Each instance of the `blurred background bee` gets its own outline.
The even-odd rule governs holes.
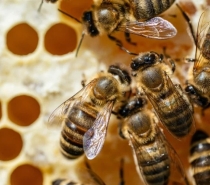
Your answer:
[[[172,66],[168,65],[161,54],[160,55],[154,52],[144,52],[146,53],[141,53],[133,59],[131,64],[132,74],[136,80],[140,93],[143,89],[143,91],[146,95],[153,106],[157,115],[161,121],[171,133],[174,136],[178,139],[185,136],[194,128],[193,111],[193,107],[189,101],[187,95],[183,91],[180,85],[173,84],[169,76],[175,68],[175,64],[170,60]]]
[[[120,135],[124,138],[128,139],[133,150],[133,154],[137,170],[140,176],[145,183],[145,184],[150,185],[158,184],[159,185],[166,185],[174,174],[179,175],[179,180],[181,180],[183,184],[188,184],[184,171],[182,169],[182,165],[175,151],[166,140],[164,136],[160,130],[157,125],[157,119],[152,112],[144,107],[146,102],[142,97],[136,97],[132,99],[120,109],[119,114],[123,121],[120,131]]]
[[[126,99],[127,94],[129,96],[131,79],[127,71],[122,69],[117,66],[112,65],[109,68],[107,73],[102,72],[99,77],[94,79],[82,89],[77,93],[59,106],[51,115],[48,122],[49,125],[59,125],[63,124],[60,140],[61,151],[64,156],[70,159],[74,159],[83,154],[84,150],[88,159],[92,159],[96,157],[102,148],[105,138],[107,130],[109,119],[112,111],[115,104]]]
[[[198,105],[205,109],[205,108],[209,107],[210,99],[210,62],[209,64],[210,58],[210,11],[208,8],[200,17],[197,30],[196,45],[196,50],[195,59],[190,81],[185,89],[185,90],[189,95],[194,102]]]
[[[92,185],[96,184],[97,185],[105,185],[105,184],[101,178],[94,172],[93,171],[87,161],[85,162],[86,168],[86,172],[87,170],[89,177],[88,175],[89,179],[86,181],[90,181],[87,184]],[[85,184],[83,183],[77,183],[73,181],[65,179],[57,179],[51,183],[53,184],[51,185],[86,185],[86,183]],[[125,185],[124,176],[124,171],[123,169],[124,161],[125,160],[121,159],[120,164],[119,177],[120,175],[120,181],[119,185]]]
[[[41,8],[43,4],[44,0],[40,0],[42,1],[41,2],[39,6],[38,10],[40,13]],[[59,0],[45,0],[47,2],[55,3]]]
[[[121,41],[111,35],[115,31],[121,31],[125,33],[126,41],[132,44],[136,44],[131,41],[130,34],[134,34],[149,38],[160,39],[166,39],[171,38],[175,36],[177,32],[176,28],[168,21],[160,17],[154,17],[162,13],[166,10],[173,4],[175,0],[166,1],[162,0],[157,0],[149,1],[145,0],[141,1],[127,0],[103,0],[93,4],[92,9],[83,13],[82,20],[81,21],[85,28],[82,35],[80,43],[78,47],[78,50],[83,39],[85,34],[89,35],[93,37],[106,33],[111,40],[115,41],[118,46],[122,47]],[[64,14],[68,15],[68,14],[60,10]],[[73,17],[69,15],[71,19]]]
[[[210,138],[204,131],[198,130],[197,130],[195,134],[193,136],[191,141],[190,158],[191,167],[191,171],[196,183],[196,185],[209,185],[210,181],[210,152],[209,154],[210,148]]]

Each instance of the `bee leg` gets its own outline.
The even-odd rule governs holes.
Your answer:
[[[44,0],[41,0],[41,2],[37,11],[40,12],[42,5]]]
[[[118,127],[119,129],[118,133],[119,135],[122,139],[126,139],[125,135],[123,133],[122,128],[122,124],[120,122]]]
[[[122,42],[118,39],[110,35],[108,35],[109,39],[110,39],[115,42],[116,42],[116,46],[117,45],[120,47],[122,47]]]
[[[121,178],[120,183],[119,185],[125,185],[124,176],[124,172],[123,168],[124,164],[124,160],[122,159],[121,158],[120,165],[120,180]]]
[[[170,63],[173,74],[176,68],[175,62],[171,59],[171,58],[166,52],[166,47],[163,47],[163,54],[166,58],[169,63]]]
[[[86,81],[87,81],[85,77],[85,75],[86,74],[82,73],[82,79],[81,84],[83,88],[86,86]]]
[[[178,7],[186,21],[187,21],[190,31],[191,35],[192,35],[195,46],[197,45],[197,41],[194,30],[193,31],[193,27],[190,19],[188,16],[182,9],[177,2],[176,5]]]
[[[126,41],[132,45],[138,45],[134,42],[132,42],[130,37],[130,33],[126,32],[123,33],[125,33],[125,37]]]
[[[171,65],[172,72],[174,73],[174,72],[176,68],[175,62],[170,58],[168,58],[168,60]]]

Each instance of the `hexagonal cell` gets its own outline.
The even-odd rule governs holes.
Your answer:
[[[43,185],[43,176],[42,171],[38,168],[29,164],[24,164],[19,166],[15,169],[14,170],[10,176],[10,181],[11,185]]]
[[[19,23],[13,27],[7,32],[6,39],[6,43],[9,50],[13,53],[17,55],[26,55],[31,53],[34,52],[37,47],[38,43],[38,35],[36,31],[29,25],[26,23]]]
[[[20,95],[15,97],[8,102],[7,110],[9,119],[14,123],[21,126],[28,126],[32,124],[39,116],[40,112],[40,106],[38,101],[33,97],[26,95]]]
[[[77,43],[77,36],[75,30],[71,27],[66,24],[62,23],[59,23],[55,24],[51,27],[48,30],[45,35],[44,41],[45,49],[50,53],[54,55],[62,55],[66,54],[75,50]]]
[[[23,145],[23,141],[20,134],[17,132],[11,129],[7,128],[3,128],[1,129],[0,130],[0,160],[5,161],[11,160],[17,157],[21,151]]]

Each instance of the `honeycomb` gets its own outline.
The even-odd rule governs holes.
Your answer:
[[[84,182],[83,178],[90,184],[94,184],[88,177],[84,164],[84,156],[72,161],[64,158],[59,151],[59,142],[60,128],[52,129],[46,124],[49,116],[55,108],[82,88],[81,82],[84,78],[88,79],[101,70],[106,70],[108,65],[116,63],[129,66],[131,56],[121,50],[105,36],[95,38],[85,37],[77,58],[75,58],[76,49],[80,39],[83,28],[79,23],[58,12],[57,7],[80,20],[83,11],[90,8],[92,0],[60,0],[55,4],[44,2],[41,11],[37,11],[40,2],[36,0],[9,0],[0,2],[0,83],[1,87],[0,98],[0,185],[50,185],[56,178],[67,178],[79,182]],[[119,172],[120,160],[124,159],[125,184],[143,184],[138,176],[134,163],[131,149],[126,140],[122,140],[118,135],[118,120],[112,115],[105,144],[100,154],[93,160],[88,162],[91,167],[103,180],[106,184],[113,185],[119,184]],[[194,58],[195,46],[188,30],[188,25],[178,9],[174,4],[169,10],[164,13],[163,17],[173,23],[178,31],[177,36],[169,40],[153,40],[131,35],[132,39],[137,43],[137,47],[127,44],[124,39],[123,33],[116,33],[115,36],[121,39],[126,48],[133,52],[155,51],[161,53],[166,46],[168,55],[175,59],[182,59],[186,57]],[[179,0],[180,4],[190,17],[195,30],[201,13],[210,2],[206,0],[195,1]],[[165,135],[180,157],[189,179],[193,181],[189,173],[189,164],[188,159],[190,136],[184,141],[178,141],[165,131]],[[176,60],[177,69],[173,79],[184,85],[186,78],[187,71],[192,64],[186,63],[181,60]],[[195,119],[196,127],[210,133],[208,128],[209,110],[202,117],[200,108],[196,108]],[[171,184],[176,184],[172,179]]]

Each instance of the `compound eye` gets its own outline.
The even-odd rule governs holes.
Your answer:
[[[154,63],[156,58],[155,54],[152,53],[147,55],[144,57],[144,62],[149,64]]]
[[[128,113],[129,110],[126,108],[124,108],[120,110],[119,113],[122,117],[127,117]]]
[[[136,71],[137,70],[139,69],[140,65],[140,63],[136,61],[133,61],[130,66],[132,70]]]
[[[186,92],[194,95],[196,94],[194,87],[192,85],[188,85],[185,89]]]

